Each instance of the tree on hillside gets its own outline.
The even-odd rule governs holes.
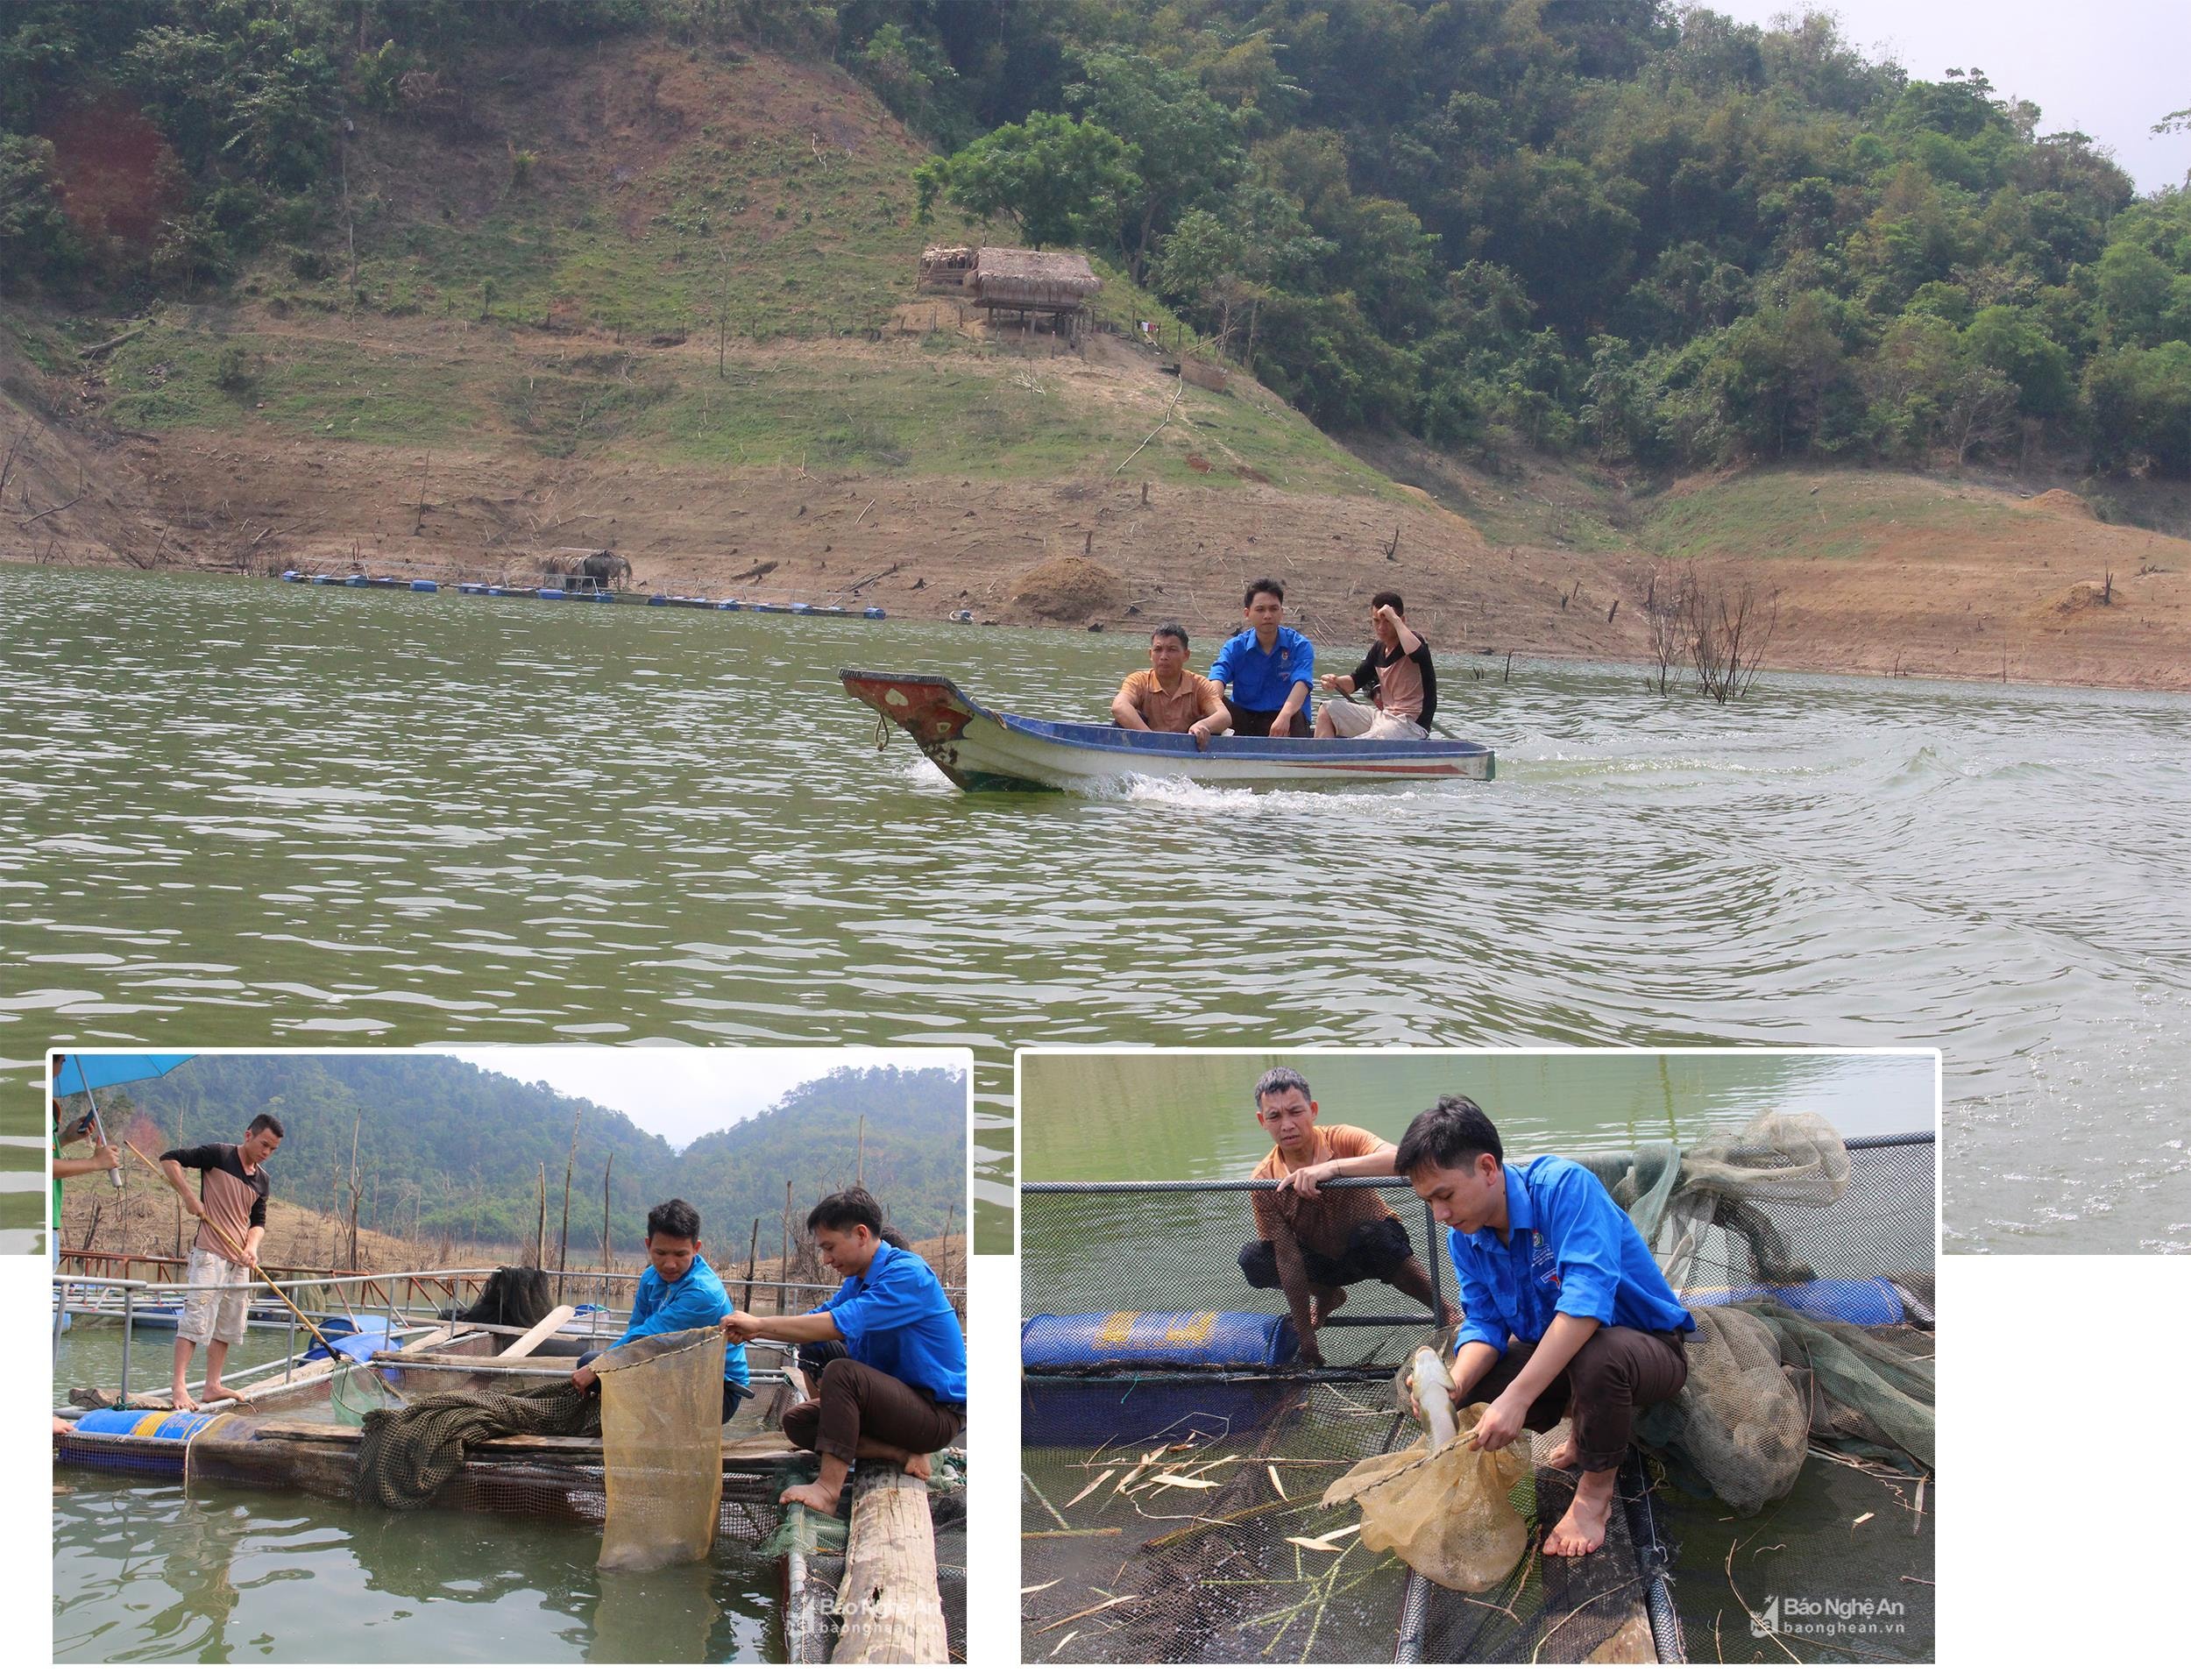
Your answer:
[[[1095,122],[1081,122],[1061,113],[1035,113],[1025,123],[996,129],[951,157],[925,163],[915,174],[920,218],[928,220],[939,198],[945,198],[984,223],[1003,216],[1014,221],[1029,246],[1114,243],[1126,206],[1141,192],[1141,182],[1128,161],[1128,148],[1118,137]]]
[[[1067,97],[1083,115],[1126,143],[1130,166],[1138,180],[1138,205],[1129,204],[1131,270],[1138,281],[1145,270],[1153,236],[1172,226],[1182,212],[1196,204],[1221,197],[1240,176],[1245,164],[1234,117],[1192,81],[1143,56],[1102,52],[1083,58],[1082,81],[1067,89]]]

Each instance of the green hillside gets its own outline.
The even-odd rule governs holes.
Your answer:
[[[1768,29],[1652,0],[1040,0],[996,7],[887,0],[18,0],[0,36],[0,280],[80,344],[147,308],[169,311],[115,370],[116,415],[134,427],[260,423],[380,437],[515,436],[553,455],[617,444],[740,461],[829,436],[794,388],[785,429],[717,413],[775,402],[765,346],[912,333],[931,369],[979,353],[954,329],[921,337],[902,312],[918,245],[984,223],[1010,240],[1083,246],[1110,266],[1105,316],[1188,323],[1325,429],[1396,432],[1486,457],[1531,450],[1662,472],[1772,459],[1923,465],[2074,448],[2102,472],[2191,474],[2191,193],[2145,195],[2094,143],[1961,67],[1932,82],[1851,46],[1828,13],[1790,14]],[[866,413],[854,379],[833,429],[845,461],[1011,472],[1025,419],[1097,455],[1133,435],[1087,401],[1000,417],[983,447],[922,460],[919,433],[954,430],[960,402],[935,390],[925,426]],[[663,366],[597,359],[679,338],[695,370],[717,332],[739,340],[750,380],[718,404]],[[418,328],[428,323],[585,341],[566,351],[512,339],[494,374]],[[362,361],[284,344],[289,327],[357,349]],[[1313,432],[1268,438],[1273,477]],[[1150,470],[1180,471],[1186,451],[1166,439]]]
[[[236,1140],[253,1113],[273,1112],[288,1130],[271,1166],[278,1198],[345,1216],[354,1129],[362,1225],[377,1230],[516,1246],[536,1232],[540,1173],[547,1173],[550,1242],[561,1232],[564,1171],[578,1129],[571,1216],[573,1252],[598,1247],[604,1170],[609,1172],[611,1238],[626,1250],[642,1240],[646,1209],[675,1194],[694,1202],[712,1244],[736,1243],[742,1258],[754,1217],[762,1218],[761,1253],[779,1254],[786,1180],[798,1215],[823,1194],[854,1181],[864,1116],[864,1182],[909,1236],[939,1235],[950,1217],[963,1230],[966,1213],[966,1095],[963,1078],[939,1069],[845,1068],[798,1088],[762,1113],[678,1151],[626,1115],[442,1055],[394,1056],[199,1056],[162,1077],[102,1097],[102,1112],[112,1130],[152,1154],[182,1143]]]

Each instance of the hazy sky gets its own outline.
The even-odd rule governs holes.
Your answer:
[[[2191,167],[2191,135],[2153,136],[2150,127],[2172,111],[2191,106],[2191,4],[2180,0],[1853,0],[1808,7],[1782,0],[1709,0],[1707,10],[1762,25],[1790,11],[1826,10],[1840,17],[1844,37],[1872,59],[1890,56],[1915,78],[1939,81],[1946,68],[1982,69],[1999,96],[2027,98],[2042,109],[2041,133],[2078,130],[2107,146],[2144,193],[2183,183]]]
[[[706,1133],[733,1125],[770,1106],[795,1086],[846,1067],[970,1067],[970,1053],[961,1050],[734,1048],[542,1046],[447,1052],[463,1061],[530,1083],[543,1081],[554,1090],[622,1111],[637,1125],[681,1147]]]

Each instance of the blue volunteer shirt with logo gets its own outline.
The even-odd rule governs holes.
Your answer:
[[[1209,670],[1209,679],[1222,685],[1230,683],[1232,700],[1250,711],[1275,712],[1284,707],[1294,682],[1313,684],[1315,649],[1308,638],[1289,627],[1280,626],[1273,649],[1266,655],[1251,627],[1234,634],[1223,647]]]
[[[1531,1343],[1542,1340],[1556,1313],[1644,1331],[1692,1331],[1695,1322],[1676,1296],[1636,1229],[1588,1168],[1560,1157],[1546,1156],[1504,1170],[1509,1235],[1504,1243],[1488,1228],[1471,1236],[1450,1230],[1447,1236],[1466,1318],[1455,1348],[1476,1341],[1504,1354],[1510,1337]]]
[[[961,1327],[932,1268],[916,1254],[878,1241],[874,1258],[862,1274],[847,1279],[833,1297],[813,1312],[831,1315],[852,1357],[929,1394],[936,1403],[962,1409],[967,1404],[967,1354]]]
[[[620,1347],[647,1336],[691,1329],[716,1327],[732,1309],[726,1290],[705,1258],[696,1255],[690,1267],[675,1283],[664,1284],[651,1264],[642,1272],[637,1286],[628,1329],[611,1347]],[[724,1380],[750,1388],[749,1370],[745,1347],[732,1343],[725,1348]]]

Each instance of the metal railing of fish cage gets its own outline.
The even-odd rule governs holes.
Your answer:
[[[138,1299],[148,1291],[160,1297],[242,1293],[249,1299],[262,1287],[256,1279],[230,1284],[201,1284],[56,1272],[53,1276],[53,1345],[57,1362],[64,1328],[76,1317],[120,1320],[123,1332],[119,1393],[129,1396],[134,1334],[141,1315],[159,1310]],[[344,1286],[404,1283],[407,1304],[414,1298],[408,1286],[426,1282],[443,1283],[442,1309],[424,1323],[392,1323],[387,1329],[393,1338],[445,1324],[457,1308],[456,1284],[463,1279],[483,1281],[503,1268],[480,1265],[358,1274],[282,1267],[284,1287],[295,1292],[323,1287],[336,1294],[343,1316],[355,1323],[358,1315],[341,1296]],[[269,1374],[278,1369],[289,1377],[297,1367],[301,1321],[289,1303],[259,1302],[281,1308],[278,1322],[286,1326],[289,1344],[284,1358],[223,1373],[232,1381]],[[720,1279],[727,1291],[767,1289],[782,1293],[834,1294],[840,1282],[770,1279],[757,1275]],[[611,1342],[628,1326],[628,1312],[601,1307],[588,1325],[566,1325],[556,1334],[568,1339]],[[545,1272],[559,1285],[597,1284],[631,1288],[636,1280],[629,1272],[550,1269]],[[379,1297],[394,1319],[404,1320],[407,1309],[394,1305],[393,1290],[384,1287]],[[467,1322],[475,1329],[521,1335],[528,1328]],[[962,1319],[966,1310],[965,1290],[945,1289]],[[107,1293],[122,1296],[118,1308],[96,1304]],[[113,1257],[108,1258],[169,1261],[167,1257]],[[82,1258],[82,1251],[64,1251],[60,1258]],[[780,1381],[776,1373],[762,1372],[755,1376]]]
[[[1038,1181],[1021,1186],[1019,1246],[1024,1312],[1074,1315],[1133,1311],[1286,1313],[1282,1294],[1250,1286],[1238,1260],[1241,1244],[1257,1237],[1243,1198],[1276,1194],[1280,1180]],[[1702,1245],[1687,1256],[1688,1287],[1711,1300],[1716,1292],[1744,1292],[1783,1281],[1761,1257],[1769,1251],[1783,1268],[1826,1279],[1895,1279],[1913,1322],[1929,1321],[1935,1248],[1936,1135],[1928,1131],[1846,1139],[1850,1176],[1841,1196],[1826,1206],[1762,1201],[1725,1212],[1727,1225],[1706,1228]],[[1428,1308],[1377,1281],[1347,1285],[1349,1303],[1317,1331],[1327,1368],[1388,1373],[1411,1352],[1458,1293],[1443,1230],[1403,1178],[1329,1180],[1322,1194],[1367,1192],[1380,1197],[1411,1234],[1411,1249],[1428,1273],[1434,1301]],[[1610,1184],[1636,1159],[1629,1152],[1591,1152],[1571,1156]]]
[[[1195,1312],[1271,1309],[1273,1292],[1251,1289],[1230,1245],[1255,1234],[1240,1198],[1278,1192],[1280,1180],[1227,1180],[1043,1181],[1022,1185],[1021,1240],[1023,1305],[1039,1301],[1043,1311],[1070,1315],[1145,1306],[1148,1310]],[[1050,1275],[1052,1255],[1044,1227],[1086,1234],[1088,1223],[1070,1214],[1055,1221],[1034,1214],[1043,1198],[1118,1198],[1120,1206],[1174,1196],[1194,1199],[1193,1236],[1173,1235],[1205,1251],[1211,1267],[1191,1277],[1131,1276],[1131,1231],[1120,1229],[1102,1244],[1109,1279],[1090,1277],[1090,1269],[1076,1262],[1071,1284]],[[1414,1196],[1409,1180],[1396,1176],[1334,1180],[1325,1194],[1403,1192],[1406,1204],[1392,1208],[1406,1230],[1421,1230],[1420,1246],[1410,1237],[1411,1252],[1425,1263],[1434,1300],[1425,1308],[1383,1285],[1348,1285],[1348,1289],[1386,1288],[1393,1296],[1393,1311],[1338,1311],[1318,1325],[1320,1343],[1339,1332],[1337,1343],[1350,1357],[1328,1361],[1324,1368],[1386,1374],[1399,1364],[1397,1357],[1379,1362],[1367,1344],[1381,1351],[1397,1339],[1415,1346],[1419,1333],[1400,1337],[1365,1333],[1429,1330],[1442,1322],[1445,1303],[1454,1298],[1450,1270],[1436,1262],[1445,1251],[1434,1215]],[[1081,1293],[1090,1285],[1118,1282],[1124,1272],[1130,1287],[1103,1299]],[[1221,1205],[1230,1211],[1211,1217],[1207,1211]],[[1099,1230],[1114,1222],[1096,1217]]]

